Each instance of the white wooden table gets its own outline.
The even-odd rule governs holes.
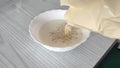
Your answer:
[[[48,10],[59,9],[65,9],[59,6],[59,0],[23,0],[22,3],[21,7],[19,7],[20,5],[17,6],[20,8],[16,8],[16,5],[11,3],[9,6],[7,6],[7,9],[1,10],[0,9],[0,68],[93,68],[93,67],[98,61],[106,51],[111,45],[114,41],[114,39],[111,39],[107,38],[95,33],[91,33],[91,35],[89,39],[84,43],[80,46],[75,49],[68,52],[60,53],[53,52],[46,49],[40,45],[34,42],[31,38],[28,31],[28,27],[30,22],[32,18],[40,13]],[[2,1],[0,1],[0,4],[2,4]],[[6,2],[4,3],[9,3],[10,2]],[[9,4],[5,4],[7,5]],[[0,8],[1,9],[1,5]],[[5,10],[7,11],[4,11]]]

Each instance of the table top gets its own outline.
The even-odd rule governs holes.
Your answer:
[[[0,68],[93,68],[93,67],[103,55],[106,51],[111,45],[115,40],[113,39],[108,38],[104,37],[99,34],[92,32],[88,40],[84,43],[75,49],[68,52],[59,53],[57,52],[53,52],[46,49],[33,41],[29,34],[28,29],[30,22],[33,18],[35,16],[42,12],[49,10],[58,9],[66,9],[66,7],[60,7],[59,2],[58,0],[36,0],[30,0],[27,2],[23,2],[21,7],[17,7],[16,5],[11,5],[12,8],[7,11],[3,12],[4,11],[0,12]]]

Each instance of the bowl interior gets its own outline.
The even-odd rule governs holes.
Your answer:
[[[29,31],[31,36],[34,40],[35,41],[39,43],[48,48],[52,48],[50,49],[54,48],[58,48],[56,49],[59,50],[61,49],[57,49],[60,47],[52,47],[48,45],[46,45],[41,42],[40,43],[39,36],[39,31],[41,27],[45,24],[46,24],[46,22],[53,20],[64,20],[64,15],[66,11],[67,10],[51,10],[53,11],[49,11],[42,13],[34,18],[31,22],[29,26]],[[90,34],[90,31],[85,29],[81,28],[81,30],[83,34],[83,36],[81,42],[77,43],[73,46],[69,47],[65,47],[64,50],[66,48],[71,49],[76,47],[82,43],[86,41]]]

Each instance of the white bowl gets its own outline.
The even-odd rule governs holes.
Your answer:
[[[58,46],[54,47],[53,47],[49,45],[44,44],[40,41],[39,40],[39,31],[41,26],[42,26],[47,22],[51,20],[56,20],[61,19],[59,20],[63,19],[64,21],[64,15],[66,11],[67,10],[50,10],[52,11],[47,11],[43,13],[42,13],[34,18],[31,22],[29,26],[29,31],[31,36],[34,41],[38,43],[42,46],[43,46],[48,49],[52,51],[59,52],[63,52],[71,50],[75,48],[80,45],[87,40],[90,34],[90,31],[82,28],[81,30],[83,34],[82,40],[78,43],[74,44],[76,45],[65,47],[56,47]]]

